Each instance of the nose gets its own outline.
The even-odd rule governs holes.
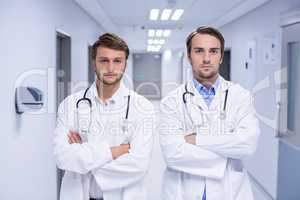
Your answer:
[[[107,67],[107,71],[110,73],[114,71],[114,65],[113,61],[110,61]]]
[[[205,52],[204,54],[203,63],[206,64],[210,64],[210,56],[209,52]]]

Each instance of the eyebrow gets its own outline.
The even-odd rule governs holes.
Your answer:
[[[214,48],[209,48],[209,50],[220,50],[222,48],[216,47],[212,47]],[[202,49],[206,49],[202,47],[194,47],[193,49],[197,50]]]
[[[123,59],[123,57],[118,57],[112,58],[104,57],[100,57],[97,59]]]

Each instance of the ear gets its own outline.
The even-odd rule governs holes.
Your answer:
[[[192,61],[191,57],[189,53],[187,53],[187,55],[190,65],[192,65]]]
[[[222,64],[223,60],[223,56],[220,60],[219,64]]]
[[[92,66],[89,67],[92,67],[95,72],[96,70],[96,66],[95,59],[92,59],[92,64],[91,62]]]

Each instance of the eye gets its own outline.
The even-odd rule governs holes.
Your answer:
[[[200,48],[198,48],[193,51],[196,53],[203,53],[204,51],[204,49]]]
[[[114,62],[113,60],[114,64],[119,65],[125,62],[124,61],[124,60],[120,58],[116,58],[115,60],[114,58]]]
[[[108,60],[106,59],[100,59],[99,62],[103,64],[109,63],[108,62]]]
[[[219,49],[212,49],[211,48],[210,53],[215,54],[219,53]]]
[[[121,59],[117,59],[113,61],[115,62],[114,63],[118,64],[122,63],[122,60]]]

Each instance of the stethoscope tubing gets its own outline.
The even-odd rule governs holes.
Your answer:
[[[91,99],[90,99],[86,97],[87,93],[90,88],[89,86],[85,91],[83,97],[79,99],[76,103],[76,107],[77,109],[79,108],[79,104],[84,101],[87,101],[91,110],[92,106],[92,102]],[[130,95],[128,95],[127,98],[127,105],[125,117],[125,120],[128,120],[128,117],[130,105]]]
[[[183,103],[187,106],[186,103],[187,105],[186,95],[196,96],[195,95],[193,92],[188,91],[188,83],[185,83],[185,91],[182,96]],[[227,89],[226,88],[224,101],[223,108],[223,112],[225,115],[226,111],[227,104],[228,94],[229,90]]]

